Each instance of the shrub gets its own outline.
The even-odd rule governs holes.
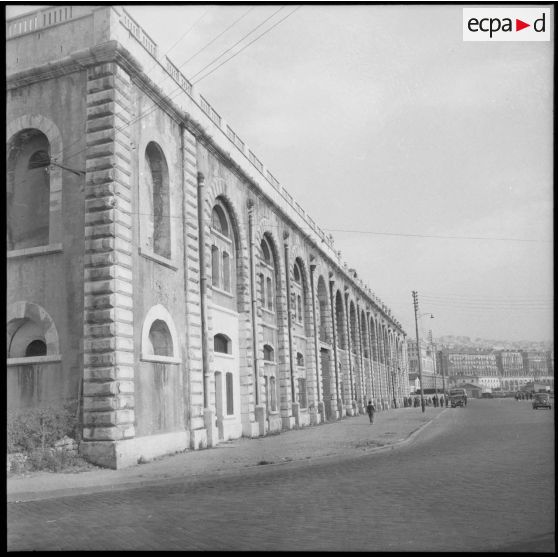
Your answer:
[[[51,407],[27,409],[8,414],[7,437],[8,453],[21,452],[30,453],[40,448],[44,454],[46,449],[65,436],[75,437],[77,424],[75,413],[75,403],[59,408]]]

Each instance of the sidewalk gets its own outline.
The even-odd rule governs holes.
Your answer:
[[[249,467],[275,466],[289,462],[352,454],[384,449],[407,441],[420,429],[439,416],[446,409],[427,407],[424,414],[419,408],[406,408],[384,411],[376,414],[374,424],[370,426],[368,416],[347,417],[340,421],[320,425],[255,439],[243,438],[222,443],[212,449],[185,452],[121,470],[99,469],[77,473],[51,473],[43,472],[11,477],[7,480],[8,502],[26,501],[129,488],[136,486],[165,482],[174,479],[200,480],[210,476],[236,474]]]

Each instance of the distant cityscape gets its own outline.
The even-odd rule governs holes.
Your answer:
[[[450,349],[467,348],[477,348],[489,350],[516,350],[539,351],[549,351],[553,350],[553,341],[506,341],[489,339],[475,338],[473,339],[466,336],[460,336],[446,335],[434,339],[435,344],[439,347]]]
[[[420,340],[422,383],[424,391],[437,391],[459,386],[466,387],[471,396],[480,397],[484,394],[496,392],[538,391],[544,390],[549,391],[554,390],[554,350],[553,343],[548,341],[532,342],[491,340],[461,336],[442,336],[434,340],[430,334],[428,339]],[[408,350],[409,386],[411,393],[420,390],[418,353],[416,341],[410,339],[407,344]]]

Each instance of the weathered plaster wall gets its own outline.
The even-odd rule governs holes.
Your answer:
[[[62,191],[59,200],[61,207],[56,216],[56,223],[51,218],[50,227],[60,229],[61,249],[50,253],[38,253],[14,257],[8,252],[7,277],[7,301],[31,301],[44,308],[54,321],[60,340],[61,362],[37,365],[35,373],[21,372],[21,367],[8,367],[8,400],[11,407],[27,406],[30,400],[28,394],[33,391],[33,401],[43,405],[62,402],[66,398],[77,398],[83,363],[82,351],[83,345],[82,327],[83,321],[83,285],[84,205],[83,178],[70,172],[61,172]],[[84,142],[85,118],[85,74],[81,72],[20,87],[7,91],[7,126],[17,119],[40,116],[50,120],[59,130],[64,153],[50,153],[68,166],[80,170],[85,169]]]

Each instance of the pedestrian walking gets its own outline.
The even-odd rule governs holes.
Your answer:
[[[375,406],[373,404],[371,400],[369,400],[366,409],[368,416],[369,416],[370,424],[373,424],[375,410]]]
[[[440,397],[440,407],[444,408],[444,397],[442,394]]]
[[[438,406],[438,399],[436,395],[434,395],[433,400],[433,404],[436,409]]]

